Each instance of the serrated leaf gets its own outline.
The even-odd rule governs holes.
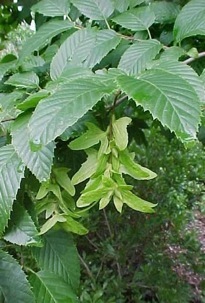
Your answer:
[[[92,123],[88,122],[87,121],[86,125],[88,129],[86,132],[79,137],[72,141],[68,146],[73,150],[81,150],[89,148],[99,143],[99,142],[102,138],[106,136],[106,133],[102,131],[102,130]]]
[[[115,23],[119,24],[123,27],[130,29],[134,31],[141,31],[146,30],[153,24],[155,20],[155,16],[154,14],[149,7],[140,7],[138,8],[134,8],[127,11],[117,16],[112,19]]]
[[[46,23],[46,24],[41,26],[37,33],[33,35],[33,36],[26,40],[27,41],[23,44],[22,49],[19,55],[20,61],[21,61],[35,51],[39,50],[49,43],[50,40],[57,35],[73,27],[73,23],[67,20],[62,20],[64,21],[58,20],[51,20],[51,21]]]
[[[30,150],[29,141],[28,124],[30,120],[31,115],[30,113],[22,115],[17,119],[15,121],[12,127],[12,142],[18,154],[22,160],[29,169],[36,177],[40,182],[45,181],[50,178],[51,169],[53,162],[55,144],[52,142],[45,146],[43,146],[41,150],[35,152]]]
[[[75,174],[72,178],[72,184],[76,185],[91,177],[95,172],[97,168],[98,163],[97,156],[97,151],[93,150],[95,149],[91,149],[87,151],[87,156],[88,154],[87,160],[82,164],[80,168]]]
[[[21,112],[21,111],[16,108],[19,103],[20,103],[24,93],[16,90],[16,91],[13,92],[8,94],[0,94],[0,109],[1,107],[0,114],[0,121],[12,119],[17,117]]]
[[[138,164],[133,160],[131,155],[126,151],[121,151],[119,154],[119,159],[121,164],[120,167],[120,172],[124,174],[128,174],[132,177],[138,180],[149,180],[155,178],[157,175],[155,173],[148,169]]]
[[[28,88],[33,89],[38,87],[39,83],[39,79],[35,72],[30,71],[32,72],[18,73],[17,73],[11,76],[6,82],[6,84],[14,86],[18,88]]]
[[[52,272],[69,284],[72,285],[73,289],[78,289],[79,284],[80,280],[80,266],[76,248],[74,245],[72,235],[68,233],[61,231],[52,231],[43,236],[44,242],[44,246],[41,248],[33,248],[33,253],[40,267],[44,270]]]
[[[129,206],[131,208],[137,211],[148,213],[154,213],[153,207],[157,206],[156,205],[156,204],[151,203],[140,198],[132,193],[132,192],[125,190],[123,191],[122,189],[121,193],[123,198],[123,202]]]
[[[67,38],[61,46],[51,62],[51,77],[53,80],[59,77],[62,73],[65,68],[72,67],[81,66],[87,68],[92,68],[98,63],[113,49],[118,45],[121,39],[115,31],[106,29],[102,30],[90,29],[84,29],[76,32]]]
[[[130,75],[136,75],[140,73],[146,69],[147,65],[148,64],[154,59],[161,49],[162,47],[161,43],[159,41],[152,39],[154,40],[148,40],[137,42],[128,48],[122,56],[120,61],[118,67]]]
[[[32,8],[31,8],[33,12],[37,12],[46,16],[50,16],[51,17],[68,15],[68,14],[70,10],[70,0],[63,0],[59,1],[51,0],[43,0],[32,6]]]
[[[33,273],[30,278],[30,282],[33,288],[33,290],[36,300],[36,302],[41,303],[78,303],[77,297],[73,292],[72,288],[58,276],[56,275],[52,272],[45,271],[41,271],[37,273]]]
[[[36,107],[40,100],[44,98],[49,96],[49,92],[45,90],[42,90],[35,93],[34,93],[29,96],[22,102],[16,106],[19,109],[23,111],[26,111],[27,109],[34,108]]]
[[[20,186],[20,182],[24,175],[24,166],[20,158],[19,158],[12,145],[6,145],[0,149],[0,173],[1,177],[0,182],[0,234],[2,233],[7,225],[8,220],[10,216],[11,208],[12,210],[13,201],[15,200],[18,190]]]
[[[173,75],[177,75],[181,77],[189,83],[195,91],[198,96],[199,100],[202,102],[204,102],[205,98],[205,90],[204,90],[202,82],[200,78],[194,70],[189,66],[188,65],[181,62],[171,60],[167,61],[168,60],[161,62],[159,60],[159,63],[156,62],[156,68],[162,69],[173,74]]]
[[[137,79],[127,76],[122,76],[118,78],[119,87],[131,98],[135,100],[137,105],[141,105],[145,110],[149,110],[155,120],[156,117],[162,124],[167,126],[170,130],[175,132],[178,137],[182,140],[189,140],[195,138],[200,118],[200,104],[199,99],[193,87],[188,82],[178,75],[174,75],[164,70],[157,71],[153,69],[140,75]]]
[[[174,61],[174,60],[178,61],[180,57],[186,55],[186,54],[185,50],[177,46],[172,46],[168,48],[164,50],[164,51],[161,55],[160,60]]]
[[[108,85],[93,76],[91,79],[87,78],[86,79],[82,78],[80,81],[76,79],[62,86],[60,91],[58,91],[51,96],[42,100],[38,105],[32,117],[29,125],[31,142],[32,142],[40,147],[47,144],[63,133],[69,126],[71,126],[89,110],[105,95],[111,93],[115,87],[115,83],[110,83]]]
[[[156,18],[155,23],[163,23],[161,24],[168,23],[173,23],[180,11],[180,6],[175,3],[164,1],[156,1],[150,4],[151,11],[152,10],[154,13]]]
[[[130,7],[132,8],[145,2],[147,0],[129,0],[130,3],[129,6]]]
[[[61,167],[53,169],[53,172],[55,176],[56,180],[56,182],[72,196],[76,195],[75,194],[75,188],[71,182],[70,177],[69,179],[67,172],[68,174],[68,169],[64,167]]]
[[[11,302],[20,303],[24,302],[25,303],[33,303],[35,302],[34,297],[32,293],[31,288],[26,278],[26,274],[22,271],[21,267],[12,256],[1,250],[0,251],[0,288],[3,295],[5,301],[2,302]]]
[[[112,0],[112,2],[114,6],[114,8],[120,12],[121,13],[127,10],[130,4],[130,0],[125,0],[121,1],[117,0]]]
[[[174,26],[174,36],[176,40],[176,42],[180,42],[181,41],[185,38],[192,36],[201,35],[205,35],[205,1],[203,0],[192,0],[184,6],[178,15]]]
[[[120,149],[118,150],[123,150],[127,147],[128,143],[128,136],[127,127],[131,122],[132,121],[130,118],[126,117],[123,117],[117,120],[112,123],[113,133],[114,139],[116,146]]]
[[[18,203],[15,203],[14,206],[8,226],[4,234],[4,239],[12,243],[20,245],[35,245],[40,243],[40,239],[38,236],[38,232],[34,223],[30,216],[25,208]]]
[[[0,81],[1,81],[4,75],[11,69],[15,66],[16,62],[16,60],[13,61],[5,63],[0,63]]]
[[[106,19],[113,13],[114,9],[113,5],[111,1],[112,0],[102,0],[104,1],[98,0],[86,0],[86,2],[79,0],[71,0],[72,3],[77,7],[80,12],[89,18],[93,20],[102,20]]]
[[[88,233],[88,230],[79,222],[75,220],[71,217],[69,216],[65,216],[66,221],[61,223],[58,223],[60,227],[64,229],[64,230],[68,232],[72,232],[79,235],[84,235]]]

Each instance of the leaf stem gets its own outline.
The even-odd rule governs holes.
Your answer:
[[[109,24],[106,18],[104,18],[104,20],[106,24],[108,29],[111,29]]]
[[[149,39],[153,39],[152,38],[149,28],[147,28],[147,32],[148,32]]]
[[[187,59],[183,61],[183,63],[188,64],[192,63],[194,61],[203,57],[205,57],[205,51],[204,51],[200,53],[199,53],[197,58],[193,58],[193,57]]]

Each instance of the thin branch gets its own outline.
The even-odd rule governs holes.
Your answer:
[[[127,95],[125,95],[115,101],[113,105],[110,107],[109,108],[109,113],[111,111],[116,107],[122,103],[127,99]]]
[[[189,58],[184,61],[182,61],[186,64],[189,64],[196,60],[200,58],[205,57],[205,51],[200,53],[199,53],[197,58],[192,58],[194,57]]]
[[[88,275],[95,284],[95,280],[92,273],[89,268],[87,264],[81,256],[79,253],[78,256],[80,260],[80,261],[84,267]]]
[[[103,209],[103,212],[105,220],[109,233],[110,237],[113,238],[113,234],[109,223],[105,209]]]

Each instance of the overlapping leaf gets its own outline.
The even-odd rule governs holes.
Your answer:
[[[61,46],[57,53],[54,57],[51,64],[51,78],[55,79],[59,77],[65,68],[70,66],[73,67],[80,66],[90,68],[94,67],[98,63],[113,49],[118,45],[120,41],[120,37],[112,30],[103,30],[99,31],[92,29],[85,29],[76,32],[67,39]]]
[[[175,22],[174,29],[174,35],[177,42],[178,42],[188,37],[198,35],[205,35],[205,1],[203,0],[192,0],[183,7],[178,16]]]
[[[4,300],[3,302],[27,303],[33,303],[35,302],[34,297],[31,291],[30,286],[26,278],[26,276],[22,270],[20,265],[9,255],[5,252],[0,250],[0,286],[2,294],[3,294]]]
[[[80,0],[71,0],[72,3],[78,8],[80,12],[89,18],[95,20],[102,20],[106,19],[113,13],[114,9],[113,5],[111,0],[88,0],[84,1]]]
[[[64,21],[58,20],[50,20],[52,21],[48,22],[39,29],[33,36],[26,40],[19,55],[21,61],[35,51],[39,50],[43,47],[48,44],[51,39],[57,35],[73,27],[73,23],[67,20],[62,20]]]
[[[155,20],[155,16],[153,12],[149,7],[140,7],[138,8],[134,8],[127,11],[113,18],[113,21],[119,24],[124,27],[135,31],[139,31],[146,30],[153,24]]]
[[[11,76],[6,82],[6,84],[8,84],[14,86],[18,88],[37,88],[39,84],[39,79],[37,75],[32,70],[31,72],[19,73],[17,73]]]
[[[170,130],[175,132],[177,136],[183,140],[186,140],[196,138],[196,134],[200,118],[200,104],[198,96],[192,86],[188,82],[178,75],[174,75],[168,71],[162,70],[149,70],[136,79],[128,76],[122,76],[118,78],[119,87],[131,98],[132,98],[136,101],[137,105],[141,105],[144,109],[150,111],[154,119],[157,118],[163,125],[167,126]]]
[[[155,68],[160,70],[162,69],[171,73],[174,75],[176,74],[177,75],[181,77],[185,80],[190,84],[197,94],[200,101],[203,103],[205,99],[205,91],[203,85],[203,84],[200,78],[197,74],[192,68],[185,64],[181,62],[171,60],[168,60],[160,62],[156,62]]]
[[[43,0],[32,6],[32,11],[40,13],[46,16],[51,16],[51,17],[67,15],[69,13],[70,7],[70,0],[62,0],[58,1],[54,0]]]
[[[15,66],[16,60],[14,61],[4,63],[0,63],[0,81],[1,81],[4,75],[11,69]]]
[[[35,145],[40,148],[44,145],[46,145],[58,136],[62,134],[67,127],[71,126],[100,100],[104,95],[109,94],[115,89],[115,83],[109,83],[109,85],[100,80],[100,77],[86,77],[88,78],[76,79],[66,84],[61,86],[61,89],[52,95],[52,96],[42,100],[38,105],[33,115],[29,124],[31,142]]]
[[[27,245],[36,244],[40,243],[40,240],[38,236],[38,232],[33,221],[24,207],[17,203],[16,203],[12,212],[8,227],[4,235],[4,239],[12,243],[20,245]]]
[[[161,43],[160,43],[156,40],[145,40],[143,41],[137,42],[128,48],[122,56],[118,67],[123,70],[130,75],[135,75],[142,72],[146,67],[156,56],[159,52],[162,47]]]
[[[156,1],[152,3],[151,4],[150,6],[154,13],[156,17],[155,23],[173,23],[180,11],[180,6],[175,3],[164,1]]]
[[[0,234],[3,232],[7,224],[9,218],[13,203],[16,197],[18,189],[19,189],[21,180],[24,175],[24,166],[21,160],[18,156],[13,146],[11,145],[6,145],[0,149],[0,176],[1,174],[0,183]]]
[[[36,302],[41,303],[77,303],[79,302],[76,295],[74,294],[72,289],[63,279],[56,275],[52,272],[45,271],[41,271],[37,273],[34,273],[31,275],[30,282],[33,288],[33,291],[35,296]]]
[[[21,98],[23,97],[23,92],[17,90],[13,92],[8,94],[1,94],[0,97],[0,105],[1,109],[0,114],[0,121],[1,121],[7,120],[15,118],[22,112],[15,107],[21,102]]]
[[[50,232],[44,235],[44,246],[41,248],[33,248],[33,253],[39,265],[42,269],[47,271],[52,272],[62,279],[67,283],[71,285],[73,289],[77,289],[79,285],[80,273],[80,268],[79,261],[76,248],[74,245],[73,240],[71,234],[61,231]]]
[[[31,114],[24,114],[19,117],[14,123],[12,129],[12,142],[18,154],[21,158],[24,163],[36,177],[40,181],[44,181],[49,179],[54,155],[54,148],[55,146],[53,142],[52,142],[45,146],[39,151],[32,151],[29,145],[29,140],[28,125]]]

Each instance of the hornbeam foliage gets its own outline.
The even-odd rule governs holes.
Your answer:
[[[156,120],[161,127],[169,131],[185,144],[193,144],[197,137],[205,101],[205,72],[199,62],[205,54],[202,41],[205,34],[205,0],[190,0],[186,6],[165,1],[145,0],[86,0],[45,0],[37,1],[33,0],[30,17],[36,25],[36,31],[30,33],[14,51],[6,49],[6,55],[1,55],[0,68],[0,117],[1,127],[0,150],[0,233],[2,237],[2,243],[10,243],[15,250],[16,245],[31,247],[34,269],[21,267],[5,250],[6,245],[1,244],[0,259],[0,294],[5,302],[11,303],[16,302],[72,302],[79,302],[79,263],[76,249],[70,232],[83,235],[89,231],[83,224],[83,218],[96,204],[100,210],[113,204],[118,212],[126,212],[128,207],[136,211],[150,213],[157,212],[157,205],[161,201],[153,201],[152,195],[147,202],[136,193],[134,182],[146,182],[158,176],[150,169],[143,167],[131,148],[136,144],[135,140],[138,126],[135,122],[142,111],[149,113],[149,124]]]

